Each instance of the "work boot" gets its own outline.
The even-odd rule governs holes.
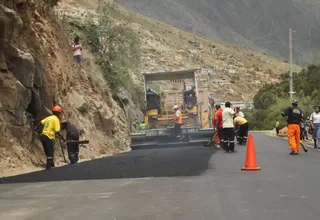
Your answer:
[[[46,168],[46,170],[50,169],[54,167],[55,167],[53,159],[47,159]]]
[[[290,155],[299,155],[299,153],[295,152],[291,151],[293,152],[290,152]]]

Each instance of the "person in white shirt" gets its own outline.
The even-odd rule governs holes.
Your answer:
[[[79,64],[81,63],[82,57],[82,47],[80,43],[79,42],[80,39],[79,36],[76,36],[74,40],[74,43],[72,47],[73,49],[73,56],[75,61]]]
[[[234,122],[233,118],[234,119],[235,112],[232,108],[231,110],[231,104],[228,100],[225,104],[225,108],[222,113],[223,129],[223,138],[221,142],[222,142],[222,147],[225,151],[226,152],[234,152],[235,144],[235,139]]]
[[[320,149],[319,142],[320,144],[320,106],[316,106],[315,108],[315,112],[311,114],[310,119],[311,128],[313,131],[314,148],[316,148]]]
[[[240,107],[235,107],[235,114],[236,112],[235,116],[238,117],[239,116],[244,118],[244,115],[242,111],[240,111]]]

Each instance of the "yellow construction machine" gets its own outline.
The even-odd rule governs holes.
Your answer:
[[[209,142],[211,139],[213,131],[211,127],[211,122],[210,118],[212,109],[211,108],[212,104],[209,99],[208,88],[203,84],[199,83],[198,75],[202,73],[200,69],[195,69],[191,70],[171,72],[143,73],[144,83],[145,99],[147,108],[145,112],[145,116],[144,120],[147,125],[148,129],[140,133],[131,133],[131,148],[134,149],[145,146],[176,145],[186,145],[191,144],[202,145]],[[183,139],[177,138],[173,135],[173,106],[178,105],[183,117],[183,122],[182,129]],[[151,87],[155,85],[161,89],[157,92]]]

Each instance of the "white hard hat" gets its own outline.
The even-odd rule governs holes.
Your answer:
[[[174,109],[172,110],[180,108],[176,105],[172,108]]]

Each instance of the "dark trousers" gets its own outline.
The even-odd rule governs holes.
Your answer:
[[[79,144],[70,142],[68,141],[79,141],[79,135],[74,133],[70,133],[67,137],[68,142],[67,143],[68,156],[71,164],[77,163],[79,159]]]
[[[279,128],[276,128],[276,133],[278,136],[279,132]]]
[[[223,140],[223,128],[219,128],[217,130],[218,132],[218,136],[220,140],[221,144]]]
[[[45,135],[41,135],[40,138],[40,140],[43,146],[45,154],[47,158],[46,168],[48,169],[52,167],[54,167],[54,140],[52,140]]]
[[[234,151],[235,143],[235,135],[234,128],[223,128],[223,133],[222,131],[223,137],[222,146],[224,150],[228,152],[230,151]]]
[[[182,135],[181,128],[182,124],[177,124],[177,122],[174,126],[174,132],[175,136],[177,136]]]
[[[244,124],[239,127],[239,143],[240,145],[245,144],[246,144],[247,140],[248,132],[248,123],[246,123]]]

